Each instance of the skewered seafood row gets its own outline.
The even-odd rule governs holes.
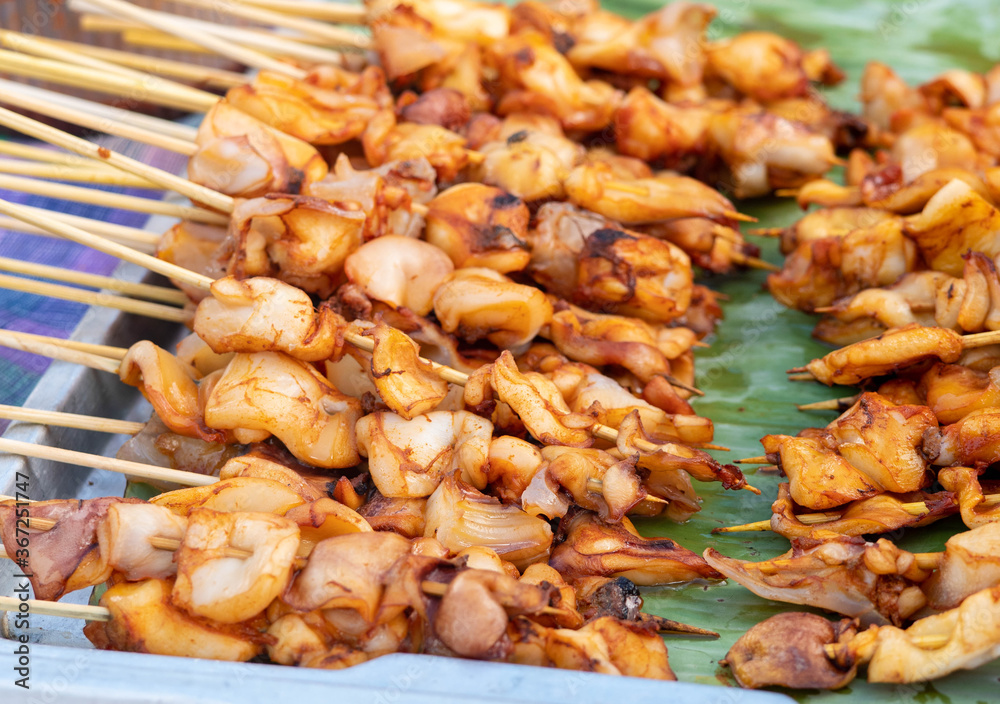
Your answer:
[[[554,569],[541,563],[518,569],[484,546],[453,551],[430,535],[410,540],[390,532],[376,532],[360,514],[328,498],[282,506],[274,497],[273,480],[254,479],[248,487],[222,487],[222,492],[174,492],[146,501],[113,499],[39,502],[22,511],[11,502],[0,504],[4,541],[10,551],[17,518],[28,512],[29,531],[44,549],[33,561],[33,585],[50,597],[110,579],[111,585],[100,601],[110,612],[110,622],[89,624],[84,633],[100,648],[245,661],[265,651],[274,662],[337,669],[392,652],[421,652],[668,679],[673,679],[659,630],[710,633],[638,612],[641,600],[625,578],[606,579],[581,564],[573,574],[587,577],[579,592]],[[646,554],[630,558],[627,548],[612,571],[628,570],[629,560],[642,560],[648,579],[655,573],[683,575],[668,558],[671,552],[694,567],[699,558],[672,545],[647,540]],[[592,538],[570,533],[565,542],[591,554],[585,543]],[[643,541],[633,536],[631,550]],[[705,576],[716,575],[702,563]],[[611,554],[605,537],[602,550]],[[224,496],[235,490],[238,500]],[[655,563],[657,554],[669,562]]]
[[[939,326],[965,333],[973,333],[1000,329],[1000,284],[995,261],[979,252],[967,252],[964,256],[964,267],[960,278],[936,271],[923,271],[906,274],[891,286],[863,290],[849,298],[841,299],[823,311],[827,316],[817,324],[814,334],[818,339],[835,344],[846,344],[857,341],[858,335],[873,336],[886,329],[902,327],[911,324]]]
[[[824,174],[835,163],[834,146],[848,145],[863,127],[830,110],[809,90],[811,81],[832,85],[843,78],[824,51],[806,52],[792,42],[769,33],[751,32],[722,42],[709,42],[704,31],[716,12],[709,6],[684,3],[633,22],[600,10],[595,3],[566,10],[530,0],[509,9],[472,3],[373,4],[372,34],[381,65],[355,73],[336,66],[308,66],[303,79],[263,70],[250,84],[234,88],[211,110],[199,135],[192,173],[196,180],[236,196],[264,195],[259,189],[295,194],[325,174],[317,149],[361,142],[369,166],[424,155],[444,182],[452,182],[470,168],[475,179],[517,181],[533,157],[540,159],[542,182],[526,187],[535,193],[561,197],[563,177],[580,162],[582,148],[565,139],[563,130],[578,136],[613,128],[620,152],[692,171],[700,159],[698,177],[716,183],[722,172],[740,197],[764,194],[776,188],[798,186]],[[475,125],[492,112],[503,117],[524,113],[550,121],[556,132],[519,134],[519,146],[478,139]],[[652,151],[642,145],[646,135],[679,134]],[[652,79],[660,82],[666,104],[643,87]],[[244,161],[254,164],[245,177],[232,178]],[[502,186],[529,201],[533,196],[506,183]],[[614,84],[633,89],[627,97]]]
[[[906,630],[890,625],[876,625],[859,632],[857,622],[846,619],[836,624],[818,616],[804,613],[784,613],[762,622],[743,635],[728,653],[726,660],[741,686],[752,688],[776,685],[804,688],[836,689],[845,686],[855,678],[859,667],[866,666],[868,681],[897,684],[931,681],[961,669],[972,669],[1000,656],[1000,627],[998,623],[999,587],[991,587],[974,593],[953,609],[918,620]]]
[[[916,214],[903,217],[881,211],[877,216],[869,208],[841,209],[824,224],[819,221],[819,213],[813,215],[815,221],[794,229],[795,248],[788,255],[781,272],[768,277],[768,288],[777,300],[788,306],[809,312],[832,305],[838,299],[866,289],[893,285],[904,275],[928,269],[955,277],[962,277],[966,264],[963,257],[970,251],[979,252],[992,260],[1000,251],[993,236],[1000,214],[996,207],[962,180],[954,179],[938,190]]]
[[[733,579],[759,596],[777,601],[819,607],[862,622],[899,625],[932,611],[944,611],[955,607],[975,592],[1000,585],[1000,524],[992,523],[952,536],[946,543],[944,553],[921,556],[900,549],[883,537],[874,543],[817,529],[810,538],[794,538],[789,553],[758,563],[727,558],[711,548],[704,553],[705,560],[729,579]]]

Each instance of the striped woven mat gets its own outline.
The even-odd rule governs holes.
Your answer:
[[[82,304],[0,289],[0,328],[63,338],[71,337],[88,307]],[[118,259],[62,239],[0,230],[0,256],[103,275],[112,275],[119,263]],[[22,405],[50,363],[48,358],[0,347],[0,404]],[[0,191],[0,198],[16,203],[69,213],[110,223],[142,228],[150,216],[145,214],[48,198],[44,196]],[[97,140],[109,148],[146,163],[177,174],[184,168],[184,156],[117,138]],[[162,197],[162,192],[143,189],[101,186],[104,190],[152,198]],[[0,421],[0,435],[6,429],[7,421]]]

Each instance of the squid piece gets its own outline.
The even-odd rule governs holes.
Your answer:
[[[176,357],[181,364],[193,367],[199,376],[204,377],[222,369],[232,360],[233,353],[215,353],[198,334],[192,332],[183,338],[176,346]]]
[[[571,359],[598,367],[613,365],[627,369],[644,383],[658,375],[669,374],[671,370],[670,362],[692,347],[696,339],[695,333],[685,328],[656,327],[640,319],[623,316],[593,313],[581,308],[560,302],[549,324],[547,336],[559,351]]]
[[[668,413],[633,395],[616,381],[584,365],[566,364],[551,372],[552,379],[561,390],[572,411],[591,416],[604,425],[618,427],[630,413],[637,410],[644,428],[656,442],[679,442],[685,444],[710,443],[714,433],[712,421],[693,414],[679,413]]]
[[[392,532],[405,538],[422,540],[426,523],[424,515],[426,504],[426,499],[420,498],[389,498],[377,493],[357,509],[360,515],[366,523],[374,530],[382,532]]]
[[[617,229],[608,228],[596,231],[587,238],[579,255],[577,275],[573,298],[584,306],[640,318],[649,322],[662,323],[672,321],[685,313],[691,301],[693,276],[689,257],[675,245],[648,236]]]
[[[108,622],[90,621],[84,629],[84,634],[98,649],[137,652],[238,662],[248,661],[264,650],[259,631],[251,624],[214,624],[201,618],[193,617],[171,603],[172,580],[150,579],[135,583],[121,582],[110,587],[100,598],[99,605],[110,610],[111,618]]]
[[[686,217],[704,217],[728,224],[737,213],[731,201],[714,189],[692,178],[662,171],[649,178],[632,179],[624,183],[618,180],[620,176],[606,163],[591,163],[576,167],[567,177],[565,184],[568,200],[575,205],[592,211],[602,216],[627,225],[645,224]]]
[[[497,499],[483,494],[454,475],[445,477],[428,500],[425,511],[426,523],[424,537],[435,538],[450,551],[457,552],[472,546],[490,547],[503,559],[513,563],[523,570],[530,564],[548,559],[553,538],[551,528],[546,521],[528,514],[515,506],[502,505]]]
[[[971,412],[989,408],[1000,407],[1000,368],[995,368],[987,372],[980,372],[961,365],[936,364],[921,377],[920,386],[926,398],[926,403],[935,414],[942,425],[958,422]]]
[[[227,236],[227,228],[182,220],[164,233],[156,246],[156,257],[216,280],[225,274],[228,257],[223,250],[222,246]],[[172,278],[171,283],[186,294],[190,300],[196,303],[208,295],[205,290]]]
[[[423,228],[425,218],[413,204],[427,202],[436,192],[436,173],[430,163],[422,157],[400,162],[388,162],[374,169],[355,169],[346,154],[342,153],[337,157],[330,173],[322,180],[309,184],[303,191],[303,195],[319,198],[345,210],[363,212],[366,217],[363,232],[365,242],[384,236],[394,235],[418,238]]]
[[[382,302],[394,308],[406,307],[418,315],[426,315],[433,310],[433,301],[438,290],[454,271],[454,266],[447,254],[439,248],[421,240],[393,235],[386,235],[368,242],[347,257],[344,263],[344,270],[351,283],[358,287],[371,299]]]
[[[272,434],[279,438],[298,460],[317,467],[332,468],[352,467],[360,461],[353,427],[362,415],[360,402],[342,394],[310,365],[277,352],[237,354],[209,395],[205,408],[206,421],[210,426],[252,436],[260,440]]]
[[[540,450],[536,445],[522,439],[505,435],[491,439],[489,448],[487,478],[493,492],[505,503],[517,503],[545,463]],[[529,509],[522,501],[522,508]]]
[[[374,339],[370,368],[370,375],[379,397],[393,411],[408,420],[435,409],[449,393],[449,385],[433,369],[430,364],[420,358],[418,345],[401,331],[379,322],[363,334]]]
[[[312,490],[306,498],[289,488],[286,484],[269,478],[249,476],[234,476],[207,486],[180,489],[157,495],[151,499],[150,503],[167,508],[177,515],[187,517],[193,511],[204,508],[219,512],[240,512],[249,511],[281,516],[293,508],[309,502],[313,496]]]
[[[217,354],[273,351],[282,352],[304,361],[319,361],[337,355],[343,347],[342,335],[347,323],[329,307],[321,306],[317,312],[308,294],[275,278],[256,277],[240,281],[230,276],[213,281],[210,295],[198,305],[194,320],[194,331]]]
[[[480,569],[460,570],[448,585],[432,621],[434,631],[444,644],[461,657],[486,658],[503,649],[509,618],[513,616],[538,613],[547,607],[555,589],[549,585],[540,586],[524,582],[507,575]]]
[[[177,434],[214,443],[226,442],[226,435],[205,422],[199,398],[199,391],[196,382],[197,373],[192,367],[182,364],[172,354],[145,340],[133,345],[122,360],[119,369],[119,376],[123,382],[138,389],[153,407],[157,416],[169,429]]]
[[[957,534],[948,539],[938,569],[922,586],[931,609],[943,611],[957,607],[968,597],[977,592],[1000,585],[1000,522],[984,524],[969,531]]]
[[[505,350],[491,366],[489,372],[489,381],[499,400],[509,405],[531,434],[543,444],[555,444],[573,447],[588,447],[594,442],[587,429],[595,423],[588,417],[572,413],[557,386],[548,378],[536,372],[522,374],[518,369],[512,354]]]
[[[190,438],[173,432],[154,414],[139,433],[126,440],[115,456],[121,459],[175,469],[179,469],[205,475],[215,475],[225,463],[239,452],[238,446],[219,442],[210,443],[197,438]],[[149,482],[163,490],[174,489],[176,485],[166,482]]]
[[[531,262],[527,270],[534,279],[551,293],[564,298],[572,297],[577,280],[578,265],[576,261],[583,249],[588,238],[598,230],[616,227],[613,222],[581,208],[565,203],[552,202],[542,205],[535,216],[536,227],[528,232],[528,240],[531,250]]]
[[[444,477],[457,470],[466,481],[479,488],[485,488],[487,480],[489,447],[494,425],[488,420],[466,411],[451,412],[440,411],[405,419],[393,413],[375,412],[358,420],[356,431],[361,455],[369,458],[369,470],[376,487],[383,496],[394,498],[416,498],[428,496],[435,491]]]
[[[852,618],[858,618],[862,624],[901,624],[926,604],[927,600],[919,585],[930,573],[920,569],[913,554],[898,548],[884,538],[868,544],[862,539],[817,531],[814,538],[792,540],[791,550],[776,558],[756,563],[726,557],[712,548],[705,549],[704,559],[714,568],[759,596],[770,600],[821,608]]]
[[[319,609],[333,609],[343,612],[350,612],[368,626],[374,625],[389,571],[396,562],[411,552],[411,542],[389,531],[347,534],[325,539],[316,545],[304,569],[297,575],[283,598],[295,611],[304,612]]]
[[[681,2],[668,5],[635,21],[607,12],[599,11],[587,14],[573,25],[573,44],[565,56],[576,68],[596,68],[620,74],[659,79],[675,99],[686,98],[694,101],[703,95],[703,73],[706,60],[704,49],[705,31],[718,11],[710,5]]]
[[[552,46],[542,34],[530,29],[490,44],[487,50],[487,63],[497,69],[502,97],[497,106],[497,113],[503,115],[513,112],[536,112],[556,117],[566,130],[596,131],[610,124],[622,94],[610,85],[598,80],[584,80],[580,78],[569,61]]]
[[[226,273],[239,279],[260,276],[273,277],[323,298],[328,297],[341,279],[346,258],[362,245],[365,213],[354,210],[345,210],[318,198],[306,196],[288,197],[277,196],[240,201],[234,210],[226,246],[230,255]]]
[[[952,492],[946,491],[933,494],[918,492],[903,495],[881,494],[849,504],[837,518],[817,524],[801,522],[796,515],[796,506],[790,495],[788,483],[781,483],[778,489],[778,496],[772,505],[771,530],[787,538],[810,537],[816,529],[834,532],[848,536],[876,535],[928,524],[957,512],[959,507]],[[905,504],[922,502],[925,508],[918,512],[910,511]]]
[[[615,143],[620,153],[647,161],[662,163],[667,167],[683,169],[693,162],[700,155],[706,152],[709,146],[708,129],[714,111],[710,108],[697,105],[678,106],[660,99],[645,86],[636,86],[627,94],[615,114],[614,123]]]
[[[989,155],[995,158],[1000,157],[1000,109],[996,103],[986,107],[978,107],[973,109],[954,107],[947,108],[942,111],[942,115],[948,126],[966,135],[972,142],[978,151]]]
[[[418,96],[411,93],[404,93],[397,102],[397,107],[404,122],[437,125],[453,131],[460,131],[471,119],[471,107],[468,99],[461,91],[446,87],[439,87],[427,91]]]
[[[853,323],[868,323],[873,337],[886,329],[914,324],[934,326],[934,312],[939,291],[949,288],[956,280],[944,273],[932,271],[919,271],[906,274],[891,286],[865,289],[850,297],[841,299],[825,311],[830,317],[818,323],[813,335],[825,341],[836,343],[847,330],[856,330],[858,326]]]
[[[975,172],[956,167],[942,167],[923,172],[911,181],[905,183],[902,166],[894,162],[890,162],[884,168],[866,175],[861,182],[858,192],[866,206],[887,210],[904,215],[920,212],[937,192],[954,180],[961,181],[988,200],[992,200],[989,189]]]
[[[571,170],[584,161],[586,153],[583,146],[565,137],[557,121],[549,125],[544,115],[513,114],[507,117],[478,149],[484,158],[481,164],[471,169],[471,176],[489,185],[497,187],[527,202],[565,198],[564,181]],[[538,118],[531,121],[528,117]]]
[[[264,479],[278,482],[305,501],[311,502],[325,497],[334,478],[327,474],[317,474],[317,469],[295,462],[290,456],[281,456],[273,446],[259,445],[255,449],[226,461],[219,471],[219,479],[229,479],[238,477]]]
[[[921,213],[908,217],[904,231],[917,244],[924,259],[930,268],[958,277],[962,276],[964,267],[963,255],[970,251],[980,252],[991,259],[1000,255],[1000,242],[995,234],[1000,228],[1000,211],[964,182],[956,179],[939,190],[927,203]]]
[[[739,231],[704,218],[685,218],[642,227],[643,232],[676,245],[688,255],[694,264],[708,271],[718,274],[732,273],[749,257],[757,257],[760,253],[759,248],[745,241]]]
[[[810,88],[810,81],[819,81],[826,85],[834,85],[843,80],[844,74],[829,61],[829,56],[819,52],[806,52],[794,42],[769,32],[750,31],[741,33],[733,38],[710,44],[707,49],[706,81],[716,80],[733,87],[738,93],[763,103],[786,98],[805,96]]]
[[[476,43],[487,45],[508,35],[511,22],[511,9],[502,3],[485,3],[466,0],[407,0],[405,4],[397,0],[368,0],[365,4],[373,16],[390,14],[397,11],[402,7],[409,6],[421,18],[428,22],[436,35],[447,36],[459,41]]]
[[[746,479],[740,470],[733,465],[721,465],[703,451],[672,443],[653,443],[643,425],[638,409],[631,411],[622,421],[619,427],[616,451],[623,456],[639,455],[638,465],[650,472],[649,483],[671,483],[670,477],[682,473],[704,482],[718,481],[727,489],[741,489],[747,486]],[[656,450],[650,450],[643,442],[655,444]]]
[[[284,592],[290,581],[299,541],[299,527],[290,519],[263,513],[241,512],[220,512],[202,508],[191,512],[188,517],[188,525],[176,555],[177,577],[171,592],[172,603],[190,613],[219,623],[233,624],[249,620],[262,613],[273,600]],[[250,552],[248,557],[232,557],[225,555],[228,548]]]
[[[910,325],[888,331],[874,338],[858,342],[830,353],[809,363],[806,368],[819,381],[827,385],[854,385],[865,379],[887,375],[901,369],[929,359],[936,359],[948,364],[957,362],[962,355],[962,338],[956,332],[942,328]]]
[[[710,117],[707,135],[709,140],[728,169],[733,195],[739,199],[765,195],[778,188],[796,188],[827,173],[837,161],[833,144],[827,136],[816,132],[802,124],[771,113],[746,114],[736,111],[728,111]]]
[[[877,62],[868,62],[861,79],[861,90],[862,116],[881,131],[891,131],[893,118],[897,113],[923,110],[925,101],[918,91],[910,87],[887,65]]]
[[[529,209],[519,198],[499,189],[476,183],[465,183],[449,188],[430,202],[426,217],[427,225],[425,235],[427,242],[441,249],[450,257],[456,268],[469,267],[485,267],[503,274],[524,269],[532,258],[525,242],[529,219]]]
[[[792,253],[800,244],[816,240],[830,238],[840,239],[855,230],[873,227],[884,221],[900,221],[899,216],[877,208],[861,207],[830,207],[816,210],[805,214],[792,225],[782,230],[780,237],[780,251],[786,255]]]
[[[68,592],[101,584],[111,576],[112,567],[99,548],[97,531],[111,505],[119,503],[143,503],[138,500],[111,497],[86,500],[58,500],[34,502],[18,506],[14,500],[0,501],[0,533],[7,556],[12,560],[27,561],[21,572],[29,577],[35,599],[55,601]],[[32,527],[29,519],[46,519],[56,523],[52,528],[42,531]]]
[[[933,464],[940,466],[960,465],[978,468],[988,466],[1000,460],[1000,408],[985,408],[970,412],[958,421],[941,429],[939,434],[929,435],[925,440],[923,450]]]
[[[839,454],[821,439],[810,437],[795,437],[776,435],[768,435],[761,440],[766,452],[777,454],[779,465],[789,479],[790,495],[795,502],[810,509],[819,510],[836,507],[860,499],[871,497],[881,493],[881,489],[875,481]]]
[[[137,581],[147,579],[163,579],[174,576],[178,571],[173,552],[156,548],[151,543],[152,538],[175,540],[180,543],[187,528],[188,520],[164,507],[152,504],[124,502],[115,502],[108,505],[103,520],[98,524],[96,532],[100,553],[111,567],[129,581]]]
[[[390,96],[381,70],[375,67],[365,69],[366,76],[358,76],[354,84],[335,90],[271,71],[261,71],[255,75],[252,82],[232,88],[226,93],[226,102],[233,107],[246,113],[279,131],[314,145],[338,145],[359,137],[367,124]]]
[[[752,689],[773,686],[780,686],[798,689],[839,689],[853,681],[857,673],[857,663],[842,664],[828,658],[824,646],[836,643],[849,643],[857,633],[857,623],[849,619],[833,622],[815,614],[789,612],[777,614],[754,626],[737,640],[721,663],[728,666],[741,687]]]
[[[920,255],[917,244],[904,233],[902,222],[897,217],[852,230],[840,238],[827,237],[801,241],[786,259],[782,271],[768,275],[767,288],[777,300],[788,307],[810,312],[819,307],[828,306],[841,297],[853,294],[863,289],[894,284],[902,275],[920,269]]]
[[[974,469],[962,467],[950,467],[939,470],[938,477],[939,481],[945,489],[956,494],[958,498],[962,520],[968,528],[976,528],[989,523],[1000,522],[1000,505],[991,506],[984,504],[984,490],[979,478],[980,471]],[[1000,487],[991,486],[994,491],[1000,491]]]
[[[928,407],[917,405],[897,405],[875,393],[865,392],[854,405],[824,429],[805,431],[801,437],[769,435],[761,440],[766,452],[779,454],[779,465],[789,479],[791,496],[800,505],[820,511],[882,492],[905,493],[920,489],[928,483],[926,460],[923,453],[927,435],[937,431],[937,419]]]
[[[369,122],[361,139],[366,159],[371,167],[378,167],[390,162],[400,162],[423,158],[433,166],[440,182],[452,182],[470,162],[470,153],[466,148],[466,139],[458,134],[438,125],[397,122],[394,112],[382,111]]]
[[[627,518],[616,524],[603,523],[594,513],[580,510],[566,516],[560,529],[566,539],[553,549],[549,564],[556,569],[571,583],[583,578],[595,576],[612,578],[625,577],[640,586],[652,586],[706,579],[721,579],[721,575],[696,554],[665,538],[643,538]]]
[[[444,331],[457,334],[469,342],[485,338],[501,349],[517,348],[530,342],[552,317],[552,305],[539,289],[515,283],[503,275],[491,269],[481,268],[458,269],[440,285],[434,295],[434,311]]]
[[[837,645],[837,658],[840,662],[867,664],[868,681],[899,684],[927,681],[937,679],[960,669],[973,669],[1000,656],[1000,586],[980,591],[968,597],[957,608],[921,619],[905,630],[891,626],[873,627],[857,635],[854,639]],[[945,638],[945,643],[930,648],[920,645],[919,638]]]
[[[954,168],[975,172],[986,166],[991,166],[993,160],[978,154],[971,140],[963,134],[937,121],[927,121],[903,130],[896,136],[890,151],[890,158],[901,167],[903,183],[913,182],[921,175],[936,169]]]
[[[255,198],[271,193],[299,193],[304,185],[322,179],[327,173],[328,167],[321,155],[308,143],[267,125],[223,99],[214,105],[201,121],[195,141],[198,149],[188,162],[188,176],[196,183],[229,195],[244,198]]]
[[[597,513],[602,521],[609,523],[619,523],[629,510],[646,498],[647,494],[636,472],[634,456],[621,460],[601,450],[551,446],[542,448],[541,457],[549,463],[545,471],[549,477],[569,493],[577,505]],[[594,479],[601,482],[599,492],[592,488]]]

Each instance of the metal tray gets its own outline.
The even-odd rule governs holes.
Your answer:
[[[429,704],[433,702],[536,702],[547,704],[622,701],[671,697],[693,704],[790,702],[786,695],[688,683],[670,683],[543,668],[417,655],[389,655],[343,671],[320,671],[261,664],[233,663],[94,650],[82,634],[83,621],[32,615],[30,630],[15,631],[5,613],[0,618],[0,637],[28,635],[30,647],[31,691],[16,688],[14,643],[0,645],[0,702],[59,702],[63,704],[154,701],[162,703],[239,701],[244,704],[271,704],[277,694],[303,701],[318,694],[334,695],[338,702],[371,702],[375,704]],[[24,406],[28,407],[145,421],[152,409],[137,391],[108,374],[72,364],[53,361]],[[0,493],[13,496],[16,471],[29,475],[29,496],[33,499],[122,495],[126,480],[119,474],[0,454]],[[89,308],[71,339],[125,347],[147,338],[166,346],[176,341],[183,332],[180,327],[106,309]],[[126,437],[14,422],[3,436],[7,438],[113,456]],[[0,594],[13,595],[15,563],[4,559],[0,563]],[[159,279],[138,267],[123,262],[114,275],[132,281]],[[152,217],[146,229],[163,233],[173,221],[165,217]],[[87,603],[89,589],[68,594],[63,602]]]

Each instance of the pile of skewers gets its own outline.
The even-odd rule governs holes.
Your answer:
[[[712,460],[713,423],[693,413],[694,351],[721,315],[714,292],[695,282],[692,264],[714,274],[766,265],[737,229],[746,218],[713,185],[741,198],[794,189],[801,203],[837,203],[781,233],[789,258],[769,282],[775,297],[804,309],[840,313],[838,297],[928,272],[885,296],[945,296],[941,314],[959,332],[993,330],[997,284],[988,234],[997,187],[987,125],[996,76],[950,75],[912,92],[877,65],[865,75],[866,121],[829,109],[809,88],[843,79],[824,51],[807,52],[777,35],[754,32],[716,43],[704,37],[714,9],[679,2],[633,22],[586,3],[374,2],[362,9],[325,6],[338,20],[368,24],[372,37],[257,7],[258,1],[224,8],[251,20],[304,33],[312,42],[211,25],[195,41],[260,71],[252,79],[214,73],[226,97],[121,67],[114,59],[5,32],[10,71],[118,94],[142,85],[143,100],[205,113],[197,129],[5,82],[2,102],[186,154],[189,180],[167,174],[2,108],[0,123],[93,160],[50,161],[19,173],[167,188],[191,198],[192,206],[125,198],[107,203],[181,217],[161,239],[0,203],[0,212],[31,228],[73,239],[165,274],[180,290],[129,289],[158,303],[100,294],[91,301],[190,325],[175,354],[142,340],[126,350],[71,345],[3,332],[0,342],[114,373],[141,391],[156,412],[114,460],[2,441],[2,450],[119,471],[167,490],[147,503],[113,498],[0,504],[3,545],[15,560],[19,526],[31,534],[35,596],[42,600],[107,583],[99,607],[79,610],[97,647],[234,660],[266,656],[279,663],[336,669],[391,652],[419,652],[673,679],[660,631],[712,636],[712,632],[642,613],[637,587],[728,577],[771,599],[826,607],[852,619],[839,624],[795,613],[764,623],[735,645],[728,660],[744,686],[842,687],[865,662],[872,681],[916,681],[978,663],[997,651],[1000,627],[969,631],[968,614],[998,624],[996,507],[990,484],[979,479],[996,446],[977,439],[993,426],[991,338],[967,338],[943,329],[902,328],[809,365],[811,377],[852,384],[906,367],[908,374],[864,393],[828,428],[765,438],[766,459],[787,474],[769,523],[728,529],[773,529],[794,541],[790,554],[758,565],[686,550],[672,540],[641,538],[627,516],[663,515],[681,522],[701,508],[691,479],[752,490],[737,468]],[[958,513],[973,531],[954,537],[943,554],[916,554],[862,538]],[[70,3],[112,17],[104,26],[188,36],[190,24],[116,0]],[[862,301],[824,339],[866,336],[900,323],[858,324]],[[124,430],[104,420],[49,414],[45,422]],[[818,180],[849,151],[847,188]],[[50,194],[87,200],[96,191],[62,186]],[[79,292],[48,285],[35,292],[79,298]],[[941,239],[955,212],[972,218]],[[917,661],[933,647],[932,669]],[[20,178],[5,187],[39,188]],[[930,144],[938,160],[920,161]]]
[[[874,157],[859,148],[850,154],[845,186],[817,180],[796,191],[801,206],[823,205],[778,234],[787,257],[783,270],[768,277],[769,290],[784,305],[824,315],[813,336],[843,347],[790,372],[790,379],[861,387],[855,396],[799,407],[805,410],[837,410],[843,413],[824,428],[808,428],[795,435],[767,435],[761,441],[767,455],[742,461],[775,465],[787,480],[780,485],[771,520],[719,529],[719,533],[770,529],[790,539],[791,552],[760,563],[730,559],[709,548],[704,557],[720,572],[765,598],[823,608],[846,617],[839,625],[807,613],[786,613],[755,626],[735,644],[726,659],[742,685],[841,688],[866,664],[869,681],[905,683],[933,679],[992,660],[1000,653],[1000,480],[991,469],[1000,459],[1000,409],[996,398],[1000,367],[1000,279],[997,274],[1000,172],[991,115],[1000,103],[998,68],[982,76],[954,70],[915,89],[904,84],[888,67],[871,63],[862,80],[864,110]],[[877,535],[930,523],[956,513],[969,530],[949,538],[944,553],[912,554]]]

